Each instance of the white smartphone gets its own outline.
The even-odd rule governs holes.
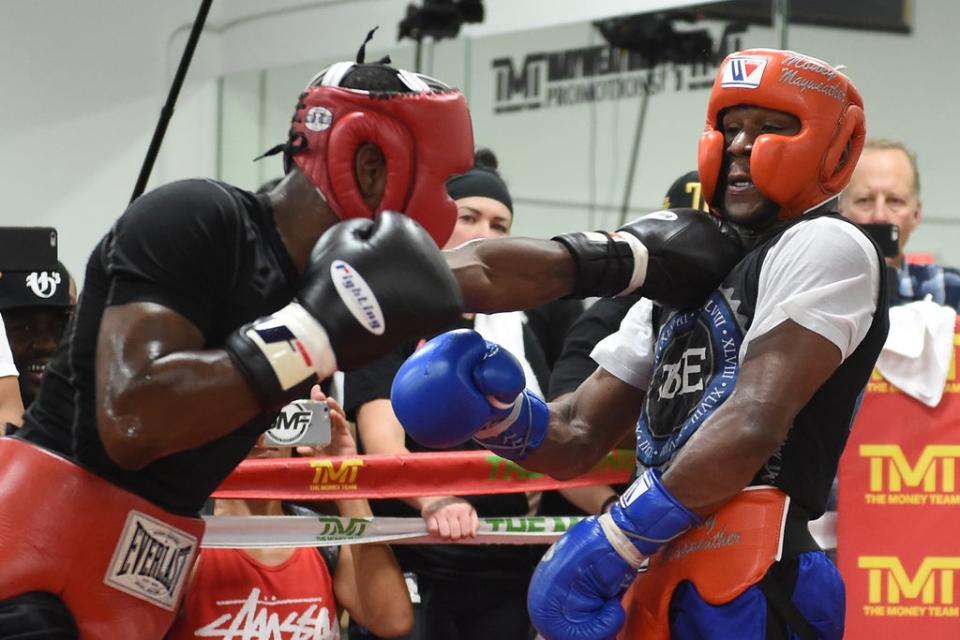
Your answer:
[[[272,447],[313,446],[324,446],[330,443],[331,437],[331,428],[328,405],[324,402],[309,400],[300,400],[287,404],[279,413],[270,429],[265,432],[265,445]]]

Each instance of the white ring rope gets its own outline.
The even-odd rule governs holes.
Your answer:
[[[429,535],[423,518],[399,518],[387,517],[355,518],[332,516],[205,516],[207,526],[201,547],[240,548],[303,547],[335,546],[345,544],[371,543],[416,544],[456,542],[470,544],[549,544],[557,539],[582,517],[576,516],[481,517],[478,536],[456,541],[450,541]]]
[[[394,544],[458,543],[463,544],[551,544],[582,517],[572,516],[481,517],[478,536],[456,541],[445,540],[428,534],[424,520],[420,518],[397,518],[387,517],[356,518],[317,516],[205,516],[207,527],[201,546],[227,548],[314,547],[387,542]],[[810,523],[810,531],[819,545],[824,548],[836,548],[836,513],[828,512],[825,516]]]

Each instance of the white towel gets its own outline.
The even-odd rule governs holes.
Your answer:
[[[474,329],[487,341],[496,343],[505,348],[520,361],[526,378],[526,387],[541,397],[543,396],[540,386],[534,373],[526,358],[523,336],[524,313],[520,312],[506,312],[489,315],[483,314],[476,314],[474,322]]]
[[[936,407],[941,400],[953,352],[953,339],[957,313],[952,307],[940,305],[931,301],[929,297],[924,300],[890,308],[890,329],[887,340],[877,361],[877,369],[886,380],[904,392],[931,407]]]

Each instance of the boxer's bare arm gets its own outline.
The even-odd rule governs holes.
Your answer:
[[[522,462],[523,467],[546,473],[560,479],[568,479],[587,472],[620,442],[623,437],[634,429],[644,402],[645,392],[628,384],[599,367],[575,391],[548,405],[550,420],[547,434],[542,444]]]
[[[749,484],[757,472],[784,442],[796,416],[841,363],[841,353],[835,345],[824,337],[788,320],[749,345],[732,395],[698,430],[685,445],[663,477],[664,485],[680,502],[699,515],[704,516],[714,511]]]
[[[526,238],[499,238],[470,242],[444,253],[463,293],[465,310],[486,313],[528,309],[558,299],[572,292],[575,280],[575,262],[569,251],[559,242]]]
[[[663,478],[665,486],[683,504],[703,517],[713,512],[747,486],[761,467],[784,442],[797,414],[841,363],[841,354],[835,345],[825,338],[791,321],[787,321],[751,344],[740,371],[735,392],[704,424],[681,450]],[[524,467],[564,479],[584,473],[600,460],[637,422],[646,395],[600,368],[575,391],[550,405],[550,424],[544,443],[523,462]]]
[[[164,306],[151,303],[132,303],[105,308],[98,338],[96,364],[97,427],[107,453],[116,464],[127,469],[138,469],[159,458],[176,452],[194,448],[227,434],[258,414],[262,410],[248,383],[224,350],[205,350],[204,338],[199,329],[183,316]]]

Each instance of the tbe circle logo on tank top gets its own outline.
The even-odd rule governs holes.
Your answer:
[[[742,331],[725,297],[715,291],[699,309],[674,313],[668,318],[658,333],[655,356],[655,368],[642,413],[637,424],[637,459],[644,466],[659,466],[668,461],[699,427],[732,393],[739,370],[739,352],[742,341]]]
[[[382,311],[378,302],[371,289],[364,279],[346,262],[339,260],[335,260],[331,263],[330,274],[334,285],[344,304],[355,318],[366,330],[375,335],[383,335],[385,328],[385,323]]]

